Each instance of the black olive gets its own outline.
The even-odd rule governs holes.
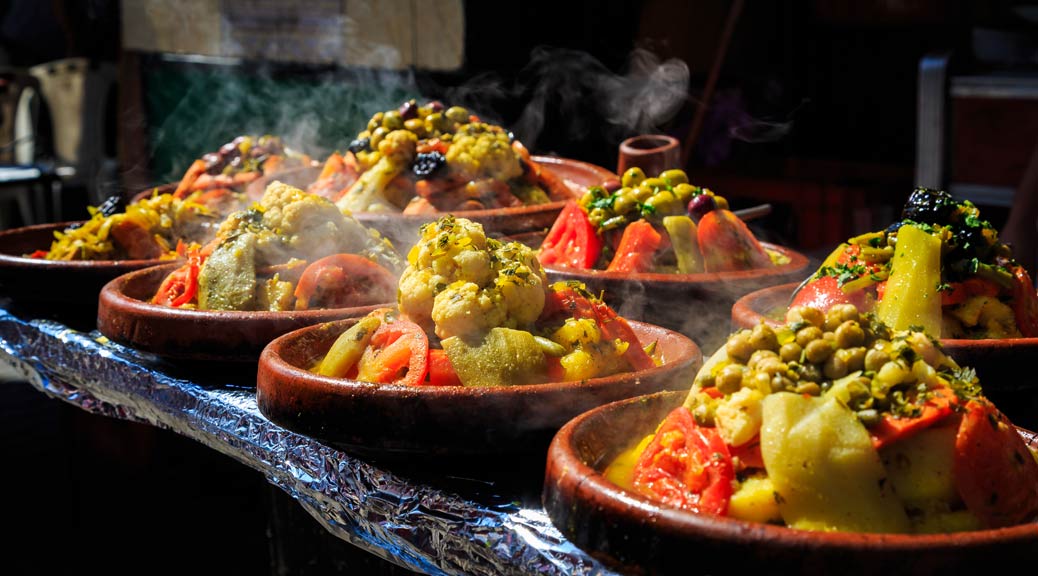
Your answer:
[[[206,165],[207,172],[214,173],[220,171],[226,163],[226,159],[220,153],[206,153],[202,158]]]
[[[349,145],[347,149],[354,154],[358,154],[359,152],[366,151],[370,150],[370,138],[359,138],[352,141]]]
[[[412,167],[413,174],[418,177],[423,178],[431,176],[446,165],[446,158],[442,153],[434,151],[435,152],[421,153],[417,154],[416,158]]]
[[[905,204],[902,214],[902,218],[912,220],[916,222],[931,224],[945,223],[958,204],[948,192],[944,191],[920,187],[914,190]]]

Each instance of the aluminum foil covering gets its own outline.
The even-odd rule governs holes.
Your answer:
[[[205,382],[156,357],[112,343],[96,332],[84,333],[53,321],[21,319],[0,307],[0,379],[27,381],[44,393],[93,413],[155,425],[188,436],[263,473],[269,481],[297,500],[316,519],[335,536],[405,568],[431,574],[566,574],[612,574],[608,569],[566,540],[538,504],[521,503],[522,498],[498,494],[488,504],[468,495],[409,480],[377,465],[276,425],[259,413],[251,383],[228,381]]]

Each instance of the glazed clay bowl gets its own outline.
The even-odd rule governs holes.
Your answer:
[[[29,253],[50,248],[55,233],[82,222],[63,222],[29,226],[0,232],[0,297],[10,299],[6,305],[19,313],[61,321],[74,328],[88,330],[93,329],[97,314],[98,296],[105,284],[122,274],[141,269],[170,262],[158,259],[136,260],[108,260],[80,261],[48,260],[24,257]]]
[[[167,358],[225,362],[256,362],[265,345],[278,336],[303,327],[336,319],[363,316],[377,308],[393,304],[389,303],[345,308],[274,312],[266,311],[214,311],[173,308],[149,302],[164,278],[180,264],[172,264],[129,273],[115,278],[102,289],[98,300],[97,329],[105,336],[118,343]]]
[[[567,201],[579,199],[587,190],[588,186],[599,185],[611,181],[618,181],[618,177],[607,169],[583,161],[547,156],[532,156],[533,160],[552,173],[559,183],[556,189],[550,191],[552,197],[558,200],[539,205],[479,210],[466,210],[451,212],[454,216],[468,219],[481,224],[488,235],[505,236],[547,228],[554,222]],[[416,242],[420,225],[437,219],[444,214],[414,215],[395,213],[357,212],[352,215],[361,223],[374,228],[388,238],[397,246],[411,246]]]
[[[325,354],[337,337],[357,320],[351,319],[305,328],[277,338],[266,347],[260,359],[257,380],[257,400],[260,411],[272,421],[286,428],[350,450],[381,454],[406,453],[449,456],[543,451],[558,428],[572,417],[595,406],[636,395],[663,390],[687,389],[703,360],[699,348],[682,334],[639,322],[630,322],[641,343],[656,341],[664,363],[651,369],[574,382],[492,387],[380,385],[317,375],[306,370]]]
[[[763,286],[785,283],[803,277],[808,264],[808,258],[799,252],[762,241],[763,247],[784,257],[785,263],[774,267],[743,271],[691,274],[635,273],[608,272],[603,270],[581,270],[559,265],[548,265],[544,267],[550,281],[575,280],[583,282],[593,294],[602,293],[604,300],[622,316],[663,326],[680,332],[692,338],[701,348],[709,353],[725,342],[730,332],[730,308],[738,298]],[[529,233],[511,237],[535,248],[540,248],[544,233]]]
[[[952,534],[920,535],[871,534],[804,531],[672,509],[614,484],[602,475],[604,468],[623,450],[630,448],[645,435],[651,434],[669,411],[683,403],[686,392],[663,392],[604,405],[581,415],[564,425],[553,439],[548,452],[542,501],[551,521],[570,541],[617,570],[638,574],[932,574],[987,573],[1004,568],[1029,566],[1038,543],[1038,524]],[[1032,449],[1038,446],[1038,439],[1033,432],[1018,431]]]
[[[1038,358],[1038,337],[1009,339],[941,339],[942,349],[961,366],[975,368],[986,395],[999,406],[1013,422],[1032,430],[1038,429],[1038,379],[1024,377],[1034,368],[1034,359]],[[800,283],[790,283],[768,287],[748,294],[738,300],[731,309],[731,329],[751,328],[763,321],[777,325],[782,324],[794,291]]]

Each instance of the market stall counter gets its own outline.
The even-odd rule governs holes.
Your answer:
[[[290,495],[332,535],[404,568],[430,574],[611,574],[608,568],[567,541],[551,522],[540,503],[543,461],[515,459],[511,471],[505,464],[479,473],[479,468],[445,469],[445,463],[385,461],[342,451],[276,425],[260,414],[255,397],[255,367],[244,365],[217,370],[204,366],[185,367],[112,343],[97,332],[78,331],[56,321],[24,318],[0,307],[0,367],[17,373],[39,391],[95,414],[153,425],[193,439],[262,473],[270,483]]]

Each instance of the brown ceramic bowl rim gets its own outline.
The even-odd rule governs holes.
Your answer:
[[[100,294],[100,300],[112,313],[143,318],[167,318],[191,320],[202,318],[209,318],[216,322],[256,322],[288,318],[308,319],[315,320],[332,316],[343,318],[361,316],[378,308],[395,306],[395,302],[344,308],[328,308],[297,311],[243,311],[205,310],[178,308],[147,302],[127,295],[120,289],[138,277],[160,273],[164,276],[184,264],[179,262],[132,271],[115,278],[104,286]]]
[[[337,330],[339,325],[353,322],[357,318],[346,318],[295,330],[278,337],[267,345],[259,360],[275,378],[303,378],[314,391],[335,394],[346,392],[372,394],[389,397],[412,398],[416,396],[433,397],[442,397],[456,400],[460,397],[502,397],[533,396],[556,393],[571,390],[593,390],[631,379],[669,372],[675,367],[696,359],[701,352],[695,342],[681,333],[648,323],[628,321],[636,333],[652,330],[659,330],[686,344],[678,356],[669,358],[661,365],[638,371],[626,372],[579,381],[559,382],[505,386],[417,386],[394,384],[376,384],[344,378],[337,378],[316,374],[286,361],[279,351],[284,346],[311,333],[323,330]]]
[[[427,221],[443,215],[450,214],[456,217],[471,219],[477,219],[482,216],[492,215],[497,216],[519,216],[560,209],[570,200],[557,200],[547,203],[523,206],[474,210],[453,211],[430,214],[405,214],[398,212],[352,212],[358,220],[373,219],[399,219],[419,221]],[[534,155],[530,157],[538,163],[549,167],[563,165],[578,167],[586,170],[590,173],[598,173],[604,181],[618,178],[615,174],[604,168],[584,161],[552,156],[542,156]]]
[[[989,345],[996,342],[1003,346],[1018,347],[1038,347],[1038,337],[1022,337],[1020,338],[986,339],[941,338],[940,343],[947,348],[962,348]],[[787,283],[763,288],[749,293],[738,299],[733,305],[733,317],[737,315],[756,315],[764,317],[751,307],[750,302],[764,296],[774,294],[791,293],[800,283]],[[766,317],[764,318],[775,325],[782,323]]]
[[[828,547],[853,549],[882,547],[886,549],[910,551],[938,545],[947,545],[953,541],[957,545],[982,545],[1016,539],[1038,542],[1038,524],[1030,523],[1003,528],[939,534],[919,534],[828,532],[804,530],[705,514],[699,514],[661,505],[646,497],[618,486],[605,478],[602,473],[582,461],[573,447],[562,442],[562,438],[574,438],[574,431],[586,421],[603,412],[617,410],[626,405],[642,402],[649,397],[671,394],[685,396],[680,392],[659,392],[609,403],[585,412],[565,424],[552,441],[548,457],[553,460],[556,468],[583,479],[578,489],[579,494],[600,494],[610,501],[621,503],[646,526],[676,534],[696,534],[751,545],[762,539],[778,541],[794,546]]]
[[[544,265],[545,271],[575,276],[584,276],[597,279],[624,280],[669,284],[718,283],[733,281],[749,280],[792,273],[807,266],[808,258],[803,254],[789,248],[761,241],[762,248],[773,251],[789,259],[788,262],[771,267],[746,270],[723,272],[683,274],[677,273],[634,273],[609,271],[593,269],[588,270],[559,265]]]
[[[33,258],[7,253],[0,253],[0,265],[14,265],[37,268],[41,270],[52,269],[90,269],[117,268],[135,269],[147,266],[158,265],[177,261],[173,259],[129,259],[107,260],[50,260],[39,258]],[[38,224],[0,231],[0,245],[6,239],[13,237],[49,230],[62,231],[72,225],[84,223],[86,221],[66,221],[66,222]],[[38,249],[46,249],[50,246],[42,246]]]

